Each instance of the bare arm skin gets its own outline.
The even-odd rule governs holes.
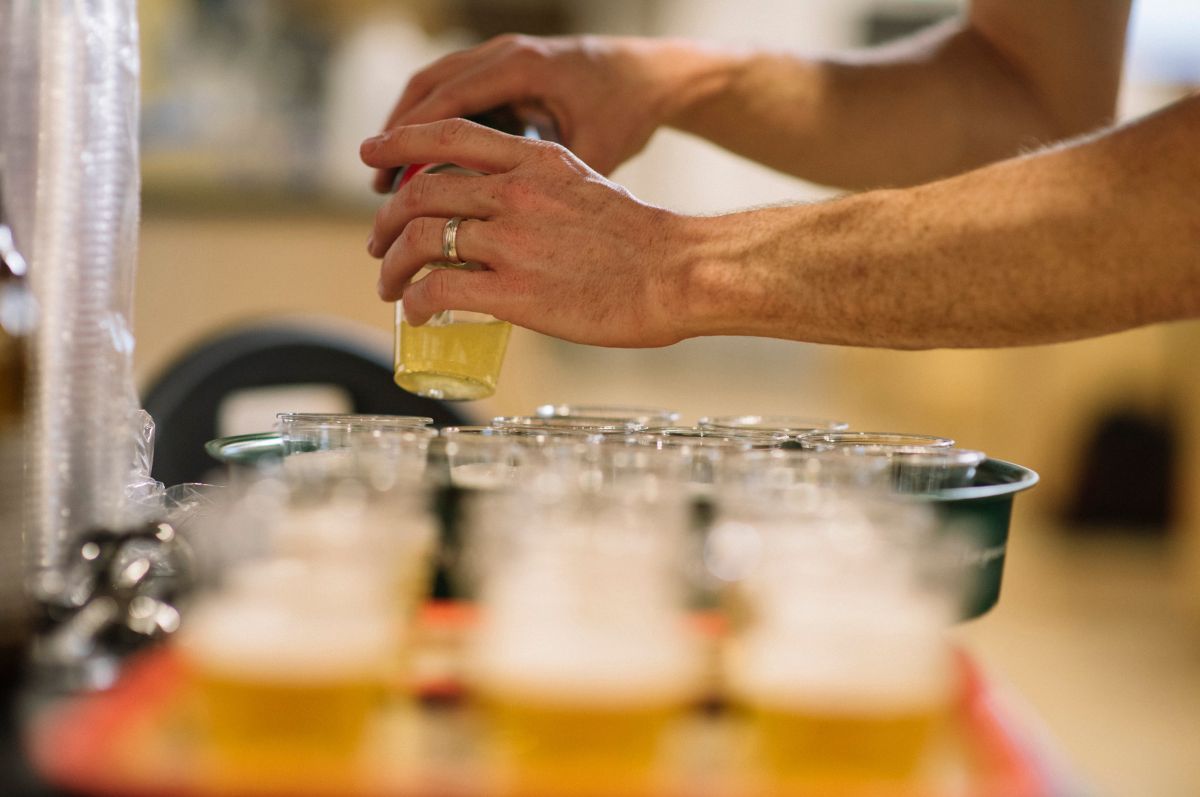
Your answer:
[[[773,167],[818,182],[849,188],[907,185],[942,177],[1107,124],[1113,115],[1130,0],[974,0],[966,16],[893,45],[827,57],[710,47],[682,40],[594,37],[535,38],[509,35],[443,58],[411,78],[384,129],[468,115],[502,104],[532,101],[545,105],[559,121],[566,145],[594,169],[605,175],[641,150],[657,128],[669,124]],[[391,187],[392,170],[381,170],[374,185],[382,192]]]
[[[691,326],[680,334],[758,334],[818,342],[901,348],[1008,346],[1062,341],[1114,332],[1149,323],[1200,317],[1200,97],[1192,97],[1152,116],[1090,140],[986,167],[957,177],[909,189],[875,191],[807,207],[791,206],[684,222],[691,263],[680,270],[682,297]]]
[[[753,53],[726,63],[723,83],[710,81],[714,89],[677,111],[667,122],[774,168],[821,183],[849,188],[910,185],[957,173],[1112,123],[1118,89],[1130,0],[974,0],[965,16],[882,48],[812,59],[785,53]]]
[[[1194,96],[1143,120],[1085,140],[914,188],[877,190],[821,204],[783,206],[709,218],[685,217],[643,204],[556,145],[517,139],[458,120],[401,128],[364,144],[363,158],[370,167],[389,168],[404,163],[446,159],[490,173],[482,177],[421,176],[385,204],[377,217],[371,248],[383,261],[380,290],[383,299],[404,298],[406,313],[417,324],[443,308],[481,310],[532,329],[579,342],[615,346],[657,346],[704,334],[756,335],[826,343],[904,348],[1007,346],[1069,340],[1200,314],[1200,99]],[[442,271],[410,285],[422,264],[439,258],[441,226],[451,214],[468,215],[459,232],[459,253],[486,266],[482,272]]]

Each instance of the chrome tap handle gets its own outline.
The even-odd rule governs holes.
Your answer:
[[[24,278],[27,273],[27,265],[25,260],[17,250],[15,244],[11,230],[6,221],[2,190],[0,190],[0,274],[9,274]]]

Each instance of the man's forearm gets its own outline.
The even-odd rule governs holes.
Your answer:
[[[1108,123],[1116,93],[1127,0],[1024,2],[1017,0],[976,0],[967,16],[887,47],[825,58],[810,58],[784,53],[751,53],[724,60],[725,81],[710,81],[713,88],[677,111],[667,122],[774,168],[825,184],[854,188],[910,185],[954,174]]]
[[[818,205],[773,208],[690,222],[680,240],[691,259],[680,275],[681,317],[688,319],[683,335],[748,334],[830,343],[908,348],[999,346],[1053,342],[1118,331],[1141,324],[1200,316],[1200,97],[1193,97],[1138,123],[1090,140],[911,189],[870,192]]]

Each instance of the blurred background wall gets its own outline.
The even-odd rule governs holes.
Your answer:
[[[377,267],[363,249],[378,199],[367,190],[368,172],[357,160],[357,143],[375,132],[412,71],[444,53],[505,31],[665,34],[819,51],[879,42],[959,11],[960,2],[900,0],[146,0],[142,5],[144,76],[144,217],[136,306],[137,370],[143,386],[198,341],[237,324],[280,315],[351,321],[388,346],[393,312],[374,296]],[[871,351],[742,338],[693,340],[662,350],[607,350],[570,344],[517,330],[496,397],[466,409],[480,418],[527,412],[544,400],[656,404],[680,409],[686,417],[737,412],[817,415],[845,419],[855,428],[936,433],[1039,470],[1043,484],[1020,500],[1013,545],[1049,559],[1082,584],[1103,570],[1086,570],[1079,547],[1095,537],[1116,541],[1112,561],[1139,567],[1129,589],[1144,591],[1148,573],[1172,622],[1200,606],[1200,328],[1193,322],[1134,331],[1086,342],[996,351]],[[665,130],[638,158],[613,175],[641,198],[682,212],[709,213],[774,202],[817,200],[832,192],[763,169],[684,135]],[[1200,7],[1192,0],[1136,0],[1122,107],[1124,117],[1157,107],[1200,85]],[[224,433],[268,429],[273,411],[319,408],[260,404],[258,414],[229,416]],[[1199,624],[1193,615],[1182,657],[1190,678],[1200,674]],[[1042,530],[1067,544],[1047,550],[1029,537]],[[1104,767],[1105,747],[1081,748]]]

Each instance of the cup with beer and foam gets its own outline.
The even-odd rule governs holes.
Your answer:
[[[243,565],[228,575],[222,587],[201,599],[185,616],[180,645],[191,689],[197,727],[211,777],[218,782],[255,783],[283,789],[325,783],[343,783],[348,787],[371,776],[364,758],[380,710],[383,679],[399,643],[393,605],[385,584],[353,566],[288,559]]]
[[[939,740],[948,728],[953,694],[953,671],[945,646],[928,625],[912,619],[905,607],[863,611],[840,607],[794,618],[784,626],[760,625],[746,636],[733,659],[730,676],[735,699],[747,709],[755,733],[759,761],[767,781],[787,787],[832,788],[876,784],[924,784],[932,781]]]
[[[247,580],[234,575],[258,563],[280,559],[310,566],[322,574],[331,568],[351,574],[386,597],[388,618],[398,639],[406,637],[428,595],[438,547],[439,528],[431,489],[427,484],[402,478],[391,484],[388,478],[375,479],[373,470],[314,467],[298,471],[275,465],[252,472],[238,472],[221,496],[218,510],[208,513],[203,524],[191,536],[204,585],[222,595],[231,579],[243,585]],[[388,681],[398,695],[407,693],[412,647],[407,645],[395,649],[388,667]]]
[[[700,688],[698,651],[684,620],[677,558],[683,511],[604,491],[582,496],[571,491],[550,499],[527,495],[516,499],[524,508],[520,521],[500,533],[508,537],[505,555],[494,560],[484,579],[481,623],[472,647],[471,682],[486,718],[502,791],[510,793],[556,795],[614,795],[644,793],[657,787],[668,777],[670,737]]]
[[[742,527],[756,531],[759,556],[744,577],[751,618],[734,643],[727,672],[730,692],[751,718],[762,779],[779,790],[837,794],[865,787],[928,785],[936,770],[939,745],[947,729],[957,684],[943,630],[952,615],[952,597],[938,584],[924,583],[923,547],[912,542],[933,533],[922,508],[867,497],[863,493],[837,494],[823,486],[811,498],[812,504],[772,523],[743,518]]]

